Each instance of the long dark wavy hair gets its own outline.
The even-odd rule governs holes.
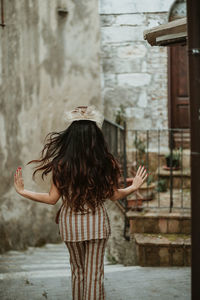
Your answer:
[[[108,150],[108,148],[101,130],[94,121],[82,120],[77,121],[73,121],[69,127],[60,132],[50,132],[45,138],[45,144],[43,149],[41,152],[41,158],[37,160],[31,160],[26,164],[35,163],[39,164],[33,173],[33,180],[37,171],[42,171],[42,180],[48,173],[52,171],[53,182],[61,193],[62,199],[66,200],[67,204],[75,211],[84,211],[84,204],[88,204],[94,213],[96,207],[104,202],[108,198],[112,196],[114,192],[114,188],[118,187],[120,172],[119,163]]]

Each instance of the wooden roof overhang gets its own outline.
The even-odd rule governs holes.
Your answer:
[[[144,31],[144,39],[148,41],[148,43],[152,46],[168,46],[176,44],[180,44],[184,45],[187,44],[187,22],[186,17],[184,18],[179,19],[166,23],[168,24],[163,24],[159,26],[153,27],[152,29]]]

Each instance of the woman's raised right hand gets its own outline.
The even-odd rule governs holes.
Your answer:
[[[132,185],[133,186],[135,190],[139,189],[142,184],[143,184],[146,179],[148,175],[146,169],[145,170],[144,166],[140,166],[137,171],[136,176],[133,178]]]

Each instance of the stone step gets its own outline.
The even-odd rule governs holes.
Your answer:
[[[191,216],[189,212],[172,213],[164,212],[144,212],[128,211],[126,214],[129,220],[130,224],[130,234],[137,233],[173,233],[190,234],[191,232]]]
[[[149,234],[145,233],[141,234],[137,233],[133,235],[136,247],[136,260],[138,265],[143,266],[190,266],[191,262],[191,240],[190,235],[182,234]]]
[[[190,168],[185,168],[182,170],[173,170],[172,174],[173,182],[173,188],[181,188],[186,189],[190,188],[191,184],[191,175]],[[156,174],[158,177],[158,179],[165,179],[168,189],[170,186],[170,178],[171,174],[170,169],[168,170],[162,168],[164,167],[160,167],[156,170]]]

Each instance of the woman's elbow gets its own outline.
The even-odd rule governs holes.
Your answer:
[[[49,204],[51,205],[55,205],[58,201],[60,198],[52,198],[54,199],[50,199]]]

